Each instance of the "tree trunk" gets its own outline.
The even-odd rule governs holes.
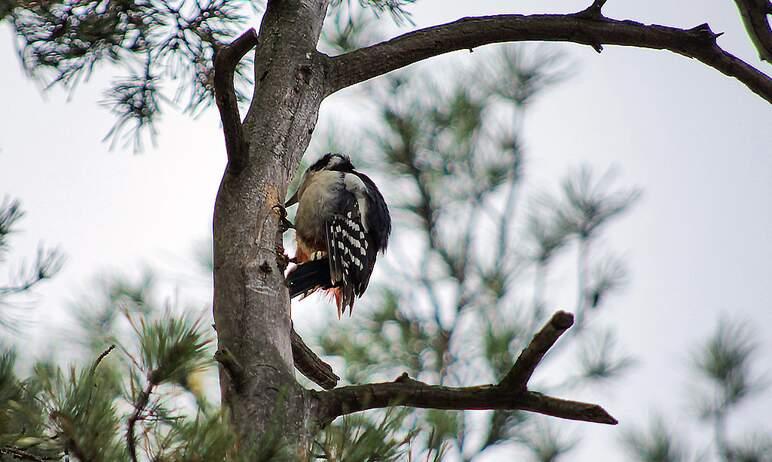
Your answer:
[[[324,67],[315,49],[329,0],[269,0],[259,33],[255,61],[255,86],[252,102],[243,125],[248,148],[241,153],[242,159],[230,159],[217,196],[214,215],[214,314],[220,351],[228,351],[239,371],[220,369],[222,402],[230,411],[232,421],[246,445],[273,429],[297,442],[300,453],[306,453],[317,424],[310,417],[314,399],[295,382],[290,339],[290,305],[280,263],[281,235],[274,206],[283,204],[289,181],[310,141],[324,94]]]

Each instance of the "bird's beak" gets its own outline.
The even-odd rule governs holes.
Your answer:
[[[287,208],[291,206],[296,204],[298,201],[298,191],[297,191],[286,201],[285,206],[285,208]]]

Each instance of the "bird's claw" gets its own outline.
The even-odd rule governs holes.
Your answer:
[[[283,271],[287,268],[290,258],[286,254],[284,250],[283,245],[279,244],[276,247],[276,256],[277,266]]]
[[[282,234],[289,229],[294,229],[294,225],[287,219],[287,212],[285,207],[280,204],[276,204],[272,208],[279,216],[280,221],[279,222],[279,227],[282,233]]]

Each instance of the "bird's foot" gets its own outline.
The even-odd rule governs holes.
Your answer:
[[[283,235],[286,231],[290,229],[294,229],[294,225],[287,219],[287,213],[286,208],[282,205],[279,204],[272,207],[275,212],[279,215],[279,228]]]
[[[280,244],[276,246],[276,261],[278,266],[282,272],[286,270],[288,264],[292,259],[289,258],[285,252],[283,246]]]

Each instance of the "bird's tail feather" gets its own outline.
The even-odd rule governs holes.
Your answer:
[[[287,275],[287,283],[289,290],[290,297],[294,298],[300,295],[306,294],[317,289],[328,289],[332,287],[330,273],[329,262],[326,257],[321,259],[308,261],[299,265],[291,272]]]

